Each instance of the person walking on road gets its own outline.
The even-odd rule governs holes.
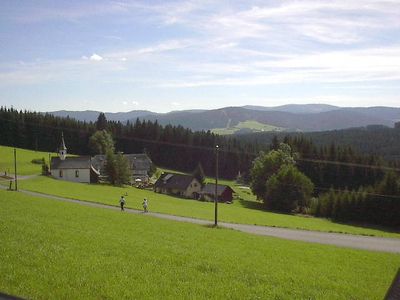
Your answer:
[[[121,210],[122,211],[124,211],[124,206],[126,201],[125,200],[124,196],[121,196],[120,201],[119,199]]]
[[[144,200],[142,204],[143,204],[143,208],[145,213],[148,212],[148,202],[147,198],[144,198]]]

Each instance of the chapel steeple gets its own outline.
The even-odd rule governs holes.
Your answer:
[[[63,133],[62,131],[61,138],[61,143],[59,149],[59,156],[61,160],[65,160],[67,153],[67,147],[66,149]]]

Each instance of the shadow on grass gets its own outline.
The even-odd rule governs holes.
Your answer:
[[[307,218],[319,218],[312,215],[304,215],[289,213],[285,213],[277,211],[269,210],[265,208],[262,202],[253,201],[244,199],[237,199],[240,205],[245,208],[257,210],[267,212],[279,214],[283,215],[296,216]],[[352,226],[361,228],[377,230],[385,232],[390,233],[400,234],[400,228],[395,228],[379,225],[365,223],[355,222],[350,221],[346,222],[328,219],[333,223],[344,225]],[[323,219],[325,218],[320,218]]]
[[[266,211],[265,206],[264,208],[263,203],[249,200],[243,199],[238,199],[234,201],[238,201],[242,207],[250,209],[260,210],[262,211]]]
[[[381,225],[370,224],[366,223],[354,222],[349,221],[347,222],[331,220],[333,224],[334,223],[343,225],[347,225],[362,228],[377,230],[385,232],[390,233],[400,234],[400,228],[394,228]]]

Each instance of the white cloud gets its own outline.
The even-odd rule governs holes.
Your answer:
[[[181,103],[174,101],[175,102],[171,102],[171,104],[174,108],[175,107],[181,106]]]
[[[132,101],[131,103],[136,106],[140,105],[139,104],[139,102],[137,101]]]
[[[123,101],[122,103],[125,107],[128,103],[127,101]]]
[[[102,61],[103,59],[104,58],[99,55],[95,53],[91,55],[89,59],[92,61]]]

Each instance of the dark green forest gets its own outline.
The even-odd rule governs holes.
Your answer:
[[[0,144],[42,151],[56,151],[59,145],[61,133],[63,131],[69,153],[81,155],[92,154],[89,145],[89,138],[97,129],[106,127],[108,131],[112,133],[116,143],[116,150],[126,153],[148,153],[155,164],[159,166],[186,172],[192,172],[200,162],[206,175],[213,176],[215,172],[215,145],[219,145],[220,150],[219,161],[219,173],[222,178],[235,179],[239,171],[247,179],[253,161],[260,151],[266,151],[275,147],[281,142],[289,144],[298,155],[298,168],[313,181],[316,187],[316,193],[322,192],[331,187],[352,189],[373,184],[382,179],[385,172],[383,166],[396,167],[396,164],[388,162],[378,155],[366,155],[356,151],[350,146],[341,146],[331,142],[329,146],[316,144],[313,140],[304,135],[287,135],[280,138],[273,136],[269,143],[216,135],[208,131],[194,132],[181,126],[174,126],[170,125],[162,126],[155,121],[139,121],[124,124],[120,122],[102,120],[102,125],[95,122],[83,122],[68,118],[55,117],[49,114],[25,111],[17,111],[16,109],[0,107]]]
[[[389,161],[400,162],[400,122],[393,128],[381,125],[371,125],[364,127],[344,129],[342,130],[322,131],[301,133],[297,132],[290,133],[284,132],[274,132],[255,133],[235,136],[236,138],[244,142],[257,143],[261,145],[269,145],[274,137],[277,136],[281,139],[288,135],[293,138],[298,137],[303,137],[307,139],[311,139],[316,146],[330,146],[332,142],[341,146],[349,146],[356,151],[368,155],[373,154],[381,157]]]
[[[25,111],[18,111],[11,108],[0,107],[0,144],[28,149],[44,151],[57,151],[60,142],[61,132],[63,132],[67,147],[68,153],[82,155],[92,154],[89,145],[89,137],[99,129],[105,127],[112,134],[116,144],[116,150],[126,153],[148,153],[155,164],[162,167],[188,172],[192,172],[200,162],[207,175],[213,175],[215,168],[215,145],[219,145],[221,150],[219,157],[220,177],[234,179],[239,171],[249,170],[253,159],[259,148],[257,144],[240,142],[235,139],[230,139],[213,134],[209,131],[194,132],[181,126],[162,126],[155,122],[137,120],[133,123],[124,123],[105,120],[105,125],[94,122],[87,123],[68,118],[60,118],[47,114]]]

